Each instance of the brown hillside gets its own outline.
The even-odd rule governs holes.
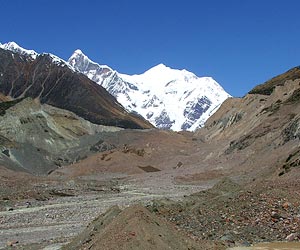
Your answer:
[[[282,86],[284,85],[286,81],[291,80],[299,79],[300,77],[300,67],[296,67],[294,68],[289,70],[285,73],[275,77],[269,80],[263,84],[257,86],[250,91],[249,94],[255,94],[270,95],[276,87],[277,86]]]

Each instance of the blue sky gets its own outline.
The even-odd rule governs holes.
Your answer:
[[[1,25],[0,42],[14,41],[23,47],[41,52],[51,52],[66,60],[75,49],[79,48],[94,61],[108,65],[120,72],[130,74],[141,73],[153,66],[163,63],[173,68],[186,69],[193,72],[199,76],[211,76],[216,80],[233,96],[243,96],[254,86],[272,77],[300,64],[300,20],[299,15],[300,1],[296,0],[225,0],[181,0],[111,0],[107,1],[97,0],[80,1],[76,0],[27,0],[0,0],[1,8],[0,21]]]

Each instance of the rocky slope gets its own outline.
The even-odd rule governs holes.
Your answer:
[[[157,201],[147,207],[153,212],[171,221],[182,230],[186,231],[195,238],[202,240],[221,241],[227,246],[249,246],[256,242],[291,241],[298,241],[298,250],[300,236],[299,231],[300,227],[298,210],[300,197],[298,192],[300,187],[298,181],[278,180],[271,180],[260,182],[253,182],[252,184],[240,186],[228,178],[224,178],[211,189],[199,192],[185,198],[180,202],[173,202],[168,200]]]
[[[228,99],[216,113],[208,120],[204,129],[197,131],[198,135],[208,142],[222,145],[222,150],[217,153],[212,152],[211,157],[226,157],[231,159],[240,158],[246,172],[259,175],[260,177],[267,176],[274,171],[278,174],[283,174],[291,169],[285,165],[297,166],[299,135],[300,118],[299,114],[300,108],[299,89],[300,79],[300,68],[296,67],[251,90],[244,98],[238,99],[234,98]]]
[[[63,165],[68,165],[102,149],[100,144],[104,142],[100,138],[104,132],[112,132],[120,130],[120,128],[93,124],[68,111],[56,108],[46,104],[41,104],[36,100],[28,98],[13,101],[0,103],[0,139],[0,164],[12,169],[20,171],[25,171],[36,175],[45,174]]]
[[[147,121],[138,116],[127,113],[121,105],[104,89],[83,75],[75,71],[70,65],[54,55],[48,54],[39,54],[22,49],[15,44],[3,45],[0,49],[0,92],[4,95],[15,99],[18,98],[29,97],[38,99],[42,103],[46,103],[64,109],[69,110],[90,121],[98,124],[116,126],[126,128],[148,128],[152,127]]]
[[[198,77],[194,74],[185,70],[178,70],[172,69],[162,64],[158,65],[139,75],[127,75],[119,73],[105,65],[100,65],[92,61],[85,55],[80,50],[76,50],[68,61],[71,66],[105,88],[110,93],[115,96],[120,103],[129,111],[138,113],[158,128],[175,130],[177,131],[184,130],[188,130],[192,131],[202,126],[207,119],[214,113],[224,100],[230,97],[219,84],[210,77]]]

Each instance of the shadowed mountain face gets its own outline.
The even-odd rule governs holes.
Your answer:
[[[5,96],[9,96],[15,99],[18,98],[29,97],[39,99],[41,103],[46,103],[64,109],[69,110],[86,119],[94,123],[104,125],[116,126],[124,128],[151,128],[152,126],[142,118],[126,112],[122,106],[105,90],[82,74],[76,72],[62,60],[50,54],[42,54],[34,58],[27,56],[23,56],[7,50],[0,49],[0,92]]]

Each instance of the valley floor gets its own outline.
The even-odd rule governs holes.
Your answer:
[[[115,178],[110,180],[71,180],[62,182],[58,185],[57,180],[48,180],[44,182],[39,181],[34,184],[35,188],[16,187],[16,190],[10,190],[10,193],[2,194],[0,205],[0,249],[10,248],[11,245],[16,249],[60,249],[61,245],[69,241],[86,227],[93,219],[113,205],[117,205],[121,208],[127,207],[131,204],[136,203],[150,204],[153,199],[170,198],[174,200],[180,200],[183,196],[208,188],[201,185],[170,185],[166,182],[152,187],[142,186],[140,181],[125,181],[120,178]]]
[[[243,247],[257,242],[299,240],[300,232],[300,185],[297,181],[291,182],[288,175],[280,180],[257,181],[245,187],[240,186],[226,177],[212,187],[212,182],[193,184],[184,183],[178,184],[170,177],[159,174],[154,178],[155,173],[149,173],[142,175],[135,175],[134,179],[128,176],[112,174],[105,177],[89,176],[71,179],[39,178],[20,179],[20,174],[16,182],[15,189],[7,192],[2,188],[0,207],[0,249],[11,249],[11,245],[16,249],[27,249],[32,250],[39,249],[52,250],[59,249],[82,231],[94,219],[113,205],[123,208],[135,203],[142,203],[154,214],[170,222],[181,231],[186,233],[191,239],[221,242],[220,250],[235,246]],[[249,248],[253,249],[272,249],[274,248]],[[281,247],[275,249],[288,249]]]

